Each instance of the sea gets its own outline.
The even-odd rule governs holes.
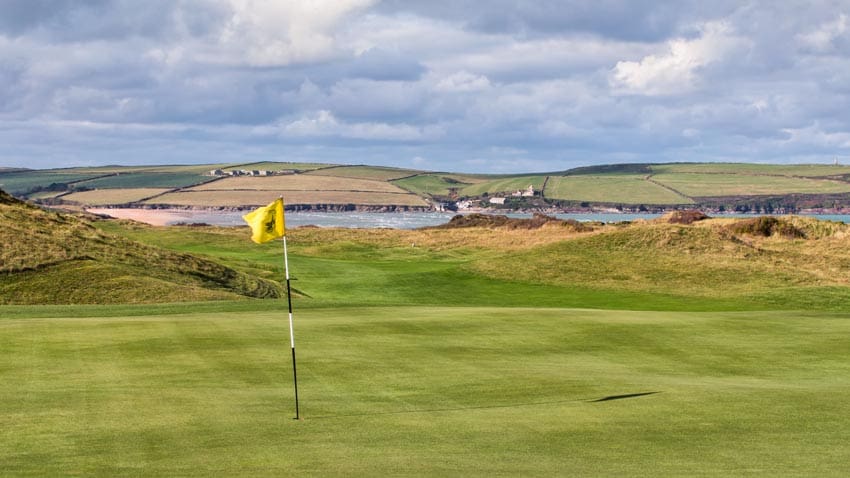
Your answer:
[[[445,224],[458,213],[444,212],[315,212],[293,211],[286,213],[286,222],[288,227],[294,227],[311,225],[321,227],[414,229]],[[248,211],[179,210],[137,209],[94,209],[90,211],[119,218],[132,219],[159,225],[194,224],[200,223],[218,226],[245,226],[242,216]],[[661,214],[597,213],[559,213],[553,215],[560,219],[572,219],[583,222],[598,222],[611,223],[658,218]],[[850,223],[850,215],[820,214],[808,216],[820,219]],[[507,216],[514,218],[532,218],[532,213],[508,213]],[[726,214],[712,217],[754,217],[758,215]]]

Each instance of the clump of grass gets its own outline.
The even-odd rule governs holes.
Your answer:
[[[746,234],[769,237],[776,235],[789,239],[806,237],[805,232],[786,220],[777,218],[772,216],[763,216],[755,218],[742,220],[730,225],[730,229],[733,233],[740,234]]]
[[[677,210],[665,215],[662,219],[667,222],[673,224],[691,224],[693,223],[711,218],[699,210]]]
[[[480,227],[487,228],[526,229],[537,229],[546,226],[555,225],[567,227],[577,232],[583,232],[592,231],[593,227],[572,219],[563,220],[553,217],[538,213],[535,213],[531,219],[520,219],[512,218],[502,215],[479,214],[459,215],[454,216],[449,222],[443,225],[430,227],[425,229],[443,229],[476,228]]]

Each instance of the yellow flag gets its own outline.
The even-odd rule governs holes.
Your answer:
[[[259,208],[243,216],[243,218],[252,229],[252,240],[257,243],[263,243],[285,235],[284,212],[284,205],[282,199],[278,199],[267,206]]]

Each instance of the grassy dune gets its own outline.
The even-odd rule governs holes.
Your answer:
[[[481,228],[409,231],[293,228],[289,233],[291,259],[298,281],[294,284],[311,299],[302,299],[303,306],[376,305],[508,305],[653,310],[726,310],[807,309],[842,310],[850,306],[850,255],[847,251],[848,225],[797,218],[792,222],[808,236],[802,240],[737,233],[730,229],[735,220],[714,220],[687,226],[659,223],[637,223],[631,226],[598,226],[591,232],[578,232],[567,227],[549,226],[534,230]],[[279,244],[269,244],[245,250],[246,229],[220,228],[154,228],[139,226],[128,230],[114,223],[101,223],[107,231],[176,251],[203,254],[256,275],[264,271],[280,279],[281,270]]]
[[[277,283],[243,273],[210,260],[141,243],[97,230],[90,220],[43,210],[21,203],[0,192],[0,304],[82,304],[166,302],[194,300],[233,299],[245,297],[280,297],[281,288]]]

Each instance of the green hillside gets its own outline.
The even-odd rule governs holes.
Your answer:
[[[29,304],[173,302],[198,300],[235,299],[242,297],[280,297],[281,290],[277,283],[240,272],[213,261],[189,254],[169,251],[102,232],[90,220],[44,210],[22,203],[0,190],[0,304]]]
[[[734,210],[749,212],[795,211],[805,209],[850,207],[850,166],[816,164],[782,165],[734,163],[689,163],[597,165],[549,173],[497,175],[423,171],[382,166],[268,162],[241,164],[172,165],[123,167],[115,166],[45,170],[0,170],[0,187],[18,196],[47,203],[77,206],[141,206],[154,204],[158,207],[251,207],[288,190],[297,190],[286,202],[293,207],[344,210],[357,209],[426,210],[447,199],[478,199],[510,195],[531,185],[536,193],[533,197],[511,201],[512,207],[539,208],[611,207],[638,208],[645,206],[672,208],[687,205],[715,210]],[[210,171],[222,170],[224,176],[211,176]],[[364,188],[364,181],[370,181],[372,186]],[[115,193],[127,189],[127,194]],[[215,187],[204,187],[211,182]]]

